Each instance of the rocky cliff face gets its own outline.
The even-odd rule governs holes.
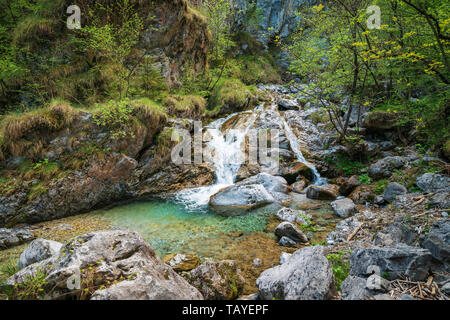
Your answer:
[[[246,30],[251,33],[255,33],[255,30],[248,30],[253,27],[247,24],[245,12],[251,9],[257,8],[253,15],[258,17],[256,35],[258,40],[267,46],[273,38],[278,34],[281,38],[285,38],[291,34],[297,28],[300,17],[295,14],[298,9],[303,6],[310,6],[316,1],[310,0],[256,0],[252,1],[242,0],[233,0],[234,5],[239,12],[236,26],[241,30]],[[253,7],[251,7],[253,2]]]

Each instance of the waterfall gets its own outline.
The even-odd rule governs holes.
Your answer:
[[[212,163],[215,169],[216,181],[213,185],[183,190],[175,194],[175,200],[184,204],[188,210],[196,210],[200,209],[208,204],[211,196],[223,188],[234,184],[237,173],[242,164],[243,143],[245,143],[245,138],[249,130],[255,122],[258,112],[247,112],[235,113],[225,118],[220,119],[207,126],[204,135],[209,135],[210,140],[206,145],[212,152]],[[231,129],[226,133],[223,129],[223,124],[233,117],[241,115],[246,113],[250,115],[249,120],[243,129]]]

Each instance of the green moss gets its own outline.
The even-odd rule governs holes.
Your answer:
[[[196,95],[171,95],[164,100],[164,104],[167,109],[167,113],[171,116],[181,118],[198,119],[202,116],[206,109],[207,101],[203,97]]]
[[[241,111],[245,109],[250,106],[254,99],[253,95],[250,88],[245,85],[238,79],[227,79],[217,86],[217,87],[212,94],[208,110],[206,115],[215,116],[233,112]]]

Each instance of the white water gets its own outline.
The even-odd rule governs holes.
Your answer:
[[[213,185],[183,190],[175,194],[175,200],[185,205],[188,210],[200,210],[207,207],[211,196],[215,194],[222,189],[234,184],[238,171],[243,163],[244,157],[243,152],[244,148],[245,138],[249,130],[254,124],[264,106],[260,105],[251,112],[242,112],[232,114],[225,118],[219,119],[207,126],[204,136],[209,136],[210,140],[206,145],[208,149],[212,151],[212,164],[215,170],[216,181]],[[315,166],[306,160],[301,151],[298,139],[284,117],[277,111],[276,104],[272,104],[270,108],[278,113],[283,125],[286,136],[290,143],[291,149],[295,154],[298,161],[303,163],[311,169],[314,175],[313,185],[323,185],[327,183],[326,179],[321,177]],[[223,126],[226,122],[234,117],[245,114],[250,115],[243,129],[238,130],[234,129],[224,132]]]
[[[250,119],[244,129],[240,130],[233,129],[226,132],[221,131],[224,123],[236,115],[243,114],[247,112],[233,114],[225,118],[220,119],[212,123],[207,127],[204,135],[210,137],[210,141],[206,144],[208,149],[211,151],[212,161],[215,170],[216,178],[216,182],[214,185],[182,190],[175,195],[175,200],[184,204],[188,210],[195,210],[208,205],[211,196],[223,188],[234,184],[237,173],[243,163],[244,157],[244,148],[245,138],[249,129],[253,126],[258,114],[257,112],[250,113]]]

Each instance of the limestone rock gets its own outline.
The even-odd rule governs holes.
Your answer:
[[[27,266],[41,261],[49,258],[58,253],[62,246],[62,244],[58,242],[50,240],[40,238],[32,241],[25,250],[21,254],[17,265],[19,269],[21,269]]]
[[[344,198],[344,199],[332,201],[331,205],[336,215],[337,215],[342,218],[346,218],[351,214],[357,211],[356,206],[352,200],[348,198]]]
[[[303,233],[303,232],[290,222],[283,222],[277,226],[275,230],[275,235],[280,238],[284,236],[289,238],[297,242],[303,242],[303,243],[308,241],[308,238]]]
[[[177,272],[185,271],[189,271],[197,267],[200,263],[200,259],[196,256],[192,254],[170,254],[163,257],[163,261],[170,266]]]
[[[262,273],[256,282],[260,294],[260,298],[264,300],[280,299],[287,300],[325,300],[330,298],[335,294],[334,278],[329,261],[324,255],[322,246],[313,246],[301,249],[294,252],[290,259],[283,264],[267,270]]]

